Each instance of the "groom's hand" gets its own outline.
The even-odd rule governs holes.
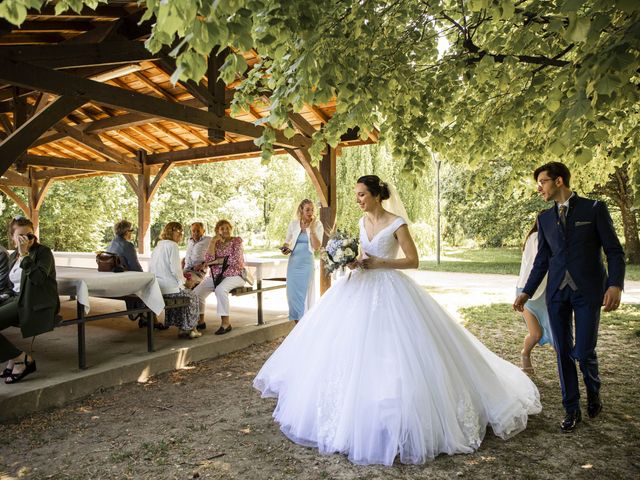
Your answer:
[[[607,312],[615,310],[619,307],[621,300],[621,291],[620,287],[610,286],[605,293],[603,300],[604,311]]]
[[[529,295],[525,293],[520,293],[516,298],[513,304],[513,308],[514,310],[519,312],[523,312],[525,303],[530,299]]]

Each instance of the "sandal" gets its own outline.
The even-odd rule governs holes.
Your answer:
[[[192,339],[198,338],[202,336],[202,333],[197,331],[196,329],[192,330],[180,330],[179,335],[178,333],[179,338],[183,338]]]
[[[523,354],[521,354],[521,366],[522,364],[521,370],[528,375],[531,375],[535,373],[535,371],[530,361],[530,357]]]
[[[32,359],[31,363],[27,359],[27,354],[25,353],[24,361],[14,362],[14,369],[16,365],[25,365],[25,368],[22,372],[15,374],[12,371],[9,376],[5,378],[5,384],[10,384],[17,383],[25,377],[30,374],[36,371],[36,362]]]

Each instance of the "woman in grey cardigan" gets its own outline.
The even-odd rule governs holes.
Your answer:
[[[119,255],[126,270],[133,271],[143,271],[143,270],[138,260],[137,253],[131,239],[134,230],[130,221],[122,220],[114,225],[113,229],[115,237],[107,247],[106,251]]]

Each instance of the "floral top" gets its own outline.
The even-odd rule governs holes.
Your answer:
[[[224,273],[223,277],[241,276],[244,265],[244,259],[242,241],[241,237],[233,237],[225,246],[220,241],[216,248],[215,258],[208,251],[205,255],[205,262],[209,263],[216,259],[228,257],[227,264],[227,268]],[[222,268],[222,264],[218,265],[212,265],[210,268],[210,274],[214,277],[220,273]]]

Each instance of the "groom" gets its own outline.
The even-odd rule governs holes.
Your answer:
[[[555,205],[538,216],[538,252],[530,275],[522,293],[517,297],[513,305],[514,309],[521,312],[526,302],[533,294],[548,271],[546,296],[551,328],[555,346],[563,400],[566,415],[561,425],[562,432],[572,431],[581,420],[579,385],[575,361],[579,362],[587,393],[587,413],[590,418],[596,417],[602,409],[596,347],[601,305],[606,312],[617,309],[620,303],[625,271],[624,253],[616,234],[606,205],[599,201],[580,197],[570,189],[570,172],[564,164],[557,162],[550,162],[536,169],[534,175],[539,192],[545,201],[554,201]],[[608,277],[602,261],[602,250],[606,253],[608,268]],[[573,317],[575,317],[575,345],[573,331]]]

